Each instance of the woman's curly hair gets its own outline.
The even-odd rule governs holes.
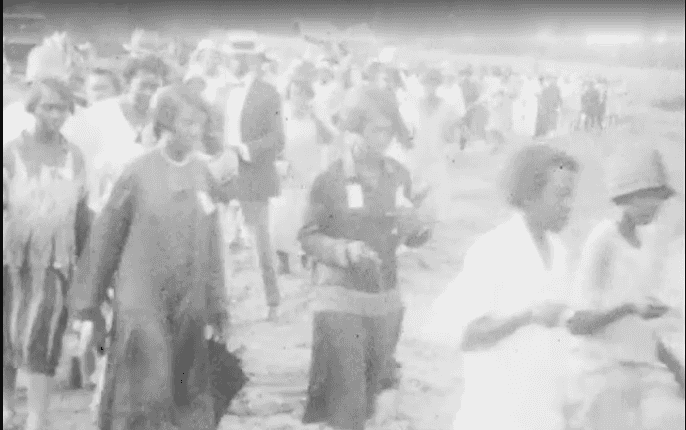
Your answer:
[[[122,75],[126,84],[129,84],[135,75],[140,71],[148,72],[157,76],[163,80],[163,82],[167,82],[168,79],[171,72],[171,67],[160,57],[152,54],[141,58],[134,57],[129,60],[125,67]]]
[[[175,133],[175,123],[178,115],[184,105],[189,106],[204,114],[207,119],[203,142],[205,152],[211,155],[221,152],[222,147],[222,143],[221,139],[223,122],[219,113],[214,110],[200,95],[192,91],[184,85],[179,84],[166,88],[159,96],[155,109],[153,123],[155,128],[153,128],[156,139],[159,139],[164,131]]]
[[[565,152],[545,144],[528,145],[517,151],[504,170],[501,180],[506,200],[509,205],[516,208],[523,209],[527,203],[534,201],[541,195],[550,178],[550,168],[557,168],[566,169],[576,173],[580,167],[578,161],[573,157]]]

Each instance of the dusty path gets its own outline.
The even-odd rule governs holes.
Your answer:
[[[439,345],[427,345],[418,339],[417,331],[425,317],[427,307],[459,270],[462,254],[475,237],[503,220],[508,213],[495,192],[496,175],[506,155],[462,154],[455,159],[453,175],[452,220],[436,232],[436,240],[420,252],[402,255],[400,272],[401,286],[407,307],[404,331],[398,351],[398,359],[403,365],[403,376],[398,405],[398,418],[385,430],[447,430],[459,396],[460,382],[458,353]],[[285,301],[283,318],[277,325],[261,322],[265,312],[259,276],[254,269],[243,269],[235,278],[232,294],[235,300],[232,310],[233,328],[232,348],[244,347],[243,359],[252,379],[244,394],[233,406],[233,414],[224,418],[222,430],[285,430],[306,429],[298,421],[302,413],[310,358],[311,316],[308,307],[311,292],[304,275],[282,278]],[[575,212],[570,226],[564,235],[573,257],[577,255],[583,240],[595,222],[608,214],[609,206],[603,192],[601,165],[603,146],[593,144],[586,136],[566,140],[561,144],[581,158],[584,165]],[[53,427],[62,430],[94,430],[88,414],[89,392],[60,392],[53,397]],[[676,188],[684,193],[684,156],[683,133],[681,128],[680,143],[663,143]],[[670,226],[681,223],[683,232],[683,200],[667,208],[663,218]]]

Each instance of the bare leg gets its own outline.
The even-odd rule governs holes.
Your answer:
[[[42,430],[47,428],[49,403],[53,380],[52,377],[40,374],[29,374],[28,380],[27,399],[27,407],[28,413],[25,430]]]

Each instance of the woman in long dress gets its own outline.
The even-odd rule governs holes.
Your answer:
[[[300,239],[305,251],[316,260],[312,273],[317,283],[311,369],[307,405],[303,419],[305,423],[325,422],[337,429],[364,430],[366,420],[378,412],[376,402],[381,391],[397,387],[393,355],[400,333],[403,310],[397,279],[396,249],[399,245],[420,246],[429,239],[430,230],[418,221],[413,204],[410,174],[401,164],[384,154],[394,136],[400,116],[393,95],[380,89],[368,89],[360,101],[360,106],[345,119],[347,127],[363,137],[350,156],[337,161],[316,179],[312,187]]]
[[[59,130],[74,106],[73,95],[65,83],[54,78],[46,78],[35,83],[26,105],[26,111],[34,115],[36,124],[32,131],[25,131],[3,149],[3,202],[8,214],[3,234],[3,428],[13,413],[17,369],[28,371],[28,414],[26,430],[44,429],[46,425],[51,387],[62,349],[62,338],[66,328],[67,318],[66,298],[80,245],[87,234],[88,220],[84,159],[79,149],[64,138]]]
[[[308,194],[315,177],[322,169],[321,162],[323,145],[318,141],[317,119],[313,115],[310,104],[314,94],[305,66],[296,71],[292,77],[285,108],[285,131],[287,140],[284,158],[288,166],[282,186],[282,194],[274,203],[274,237],[275,247],[281,263],[281,268],[284,273],[289,273],[291,268],[290,263],[293,256],[300,257],[302,253],[297,235],[300,226],[292,220],[302,219],[307,202]]]
[[[131,163],[117,181],[107,203],[97,219],[80,264],[73,293],[73,309],[80,320],[100,319],[99,307],[116,271],[113,331],[101,404],[99,426],[103,430],[122,430],[171,428],[207,430],[216,428],[213,399],[210,386],[207,330],[221,336],[228,321],[222,243],[215,201],[231,199],[231,182],[219,181],[208,167],[207,158],[198,152],[211,115],[205,103],[187,89],[180,88],[166,92],[156,106],[155,129],[161,144]]]

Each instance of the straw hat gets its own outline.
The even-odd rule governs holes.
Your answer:
[[[33,48],[29,53],[27,59],[27,63],[25,75],[25,81],[29,83],[51,76],[65,80],[69,79],[70,71],[67,65],[67,60],[65,55],[61,50],[57,49],[53,46],[44,43]]]
[[[148,31],[141,29],[137,29],[133,31],[129,44],[124,42],[123,46],[126,51],[133,54],[136,53],[156,53],[163,48],[164,44],[159,33]]]
[[[620,150],[609,160],[608,173],[608,185],[610,196],[613,199],[644,190],[661,188],[667,190],[666,197],[672,196],[675,192],[669,183],[668,177],[662,155],[658,150],[636,145],[631,145]]]
[[[240,32],[236,32],[230,33],[224,46],[224,52],[230,55],[243,54],[253,55],[257,56],[265,51],[264,45],[260,43],[259,38],[257,33],[253,31],[242,31]]]

